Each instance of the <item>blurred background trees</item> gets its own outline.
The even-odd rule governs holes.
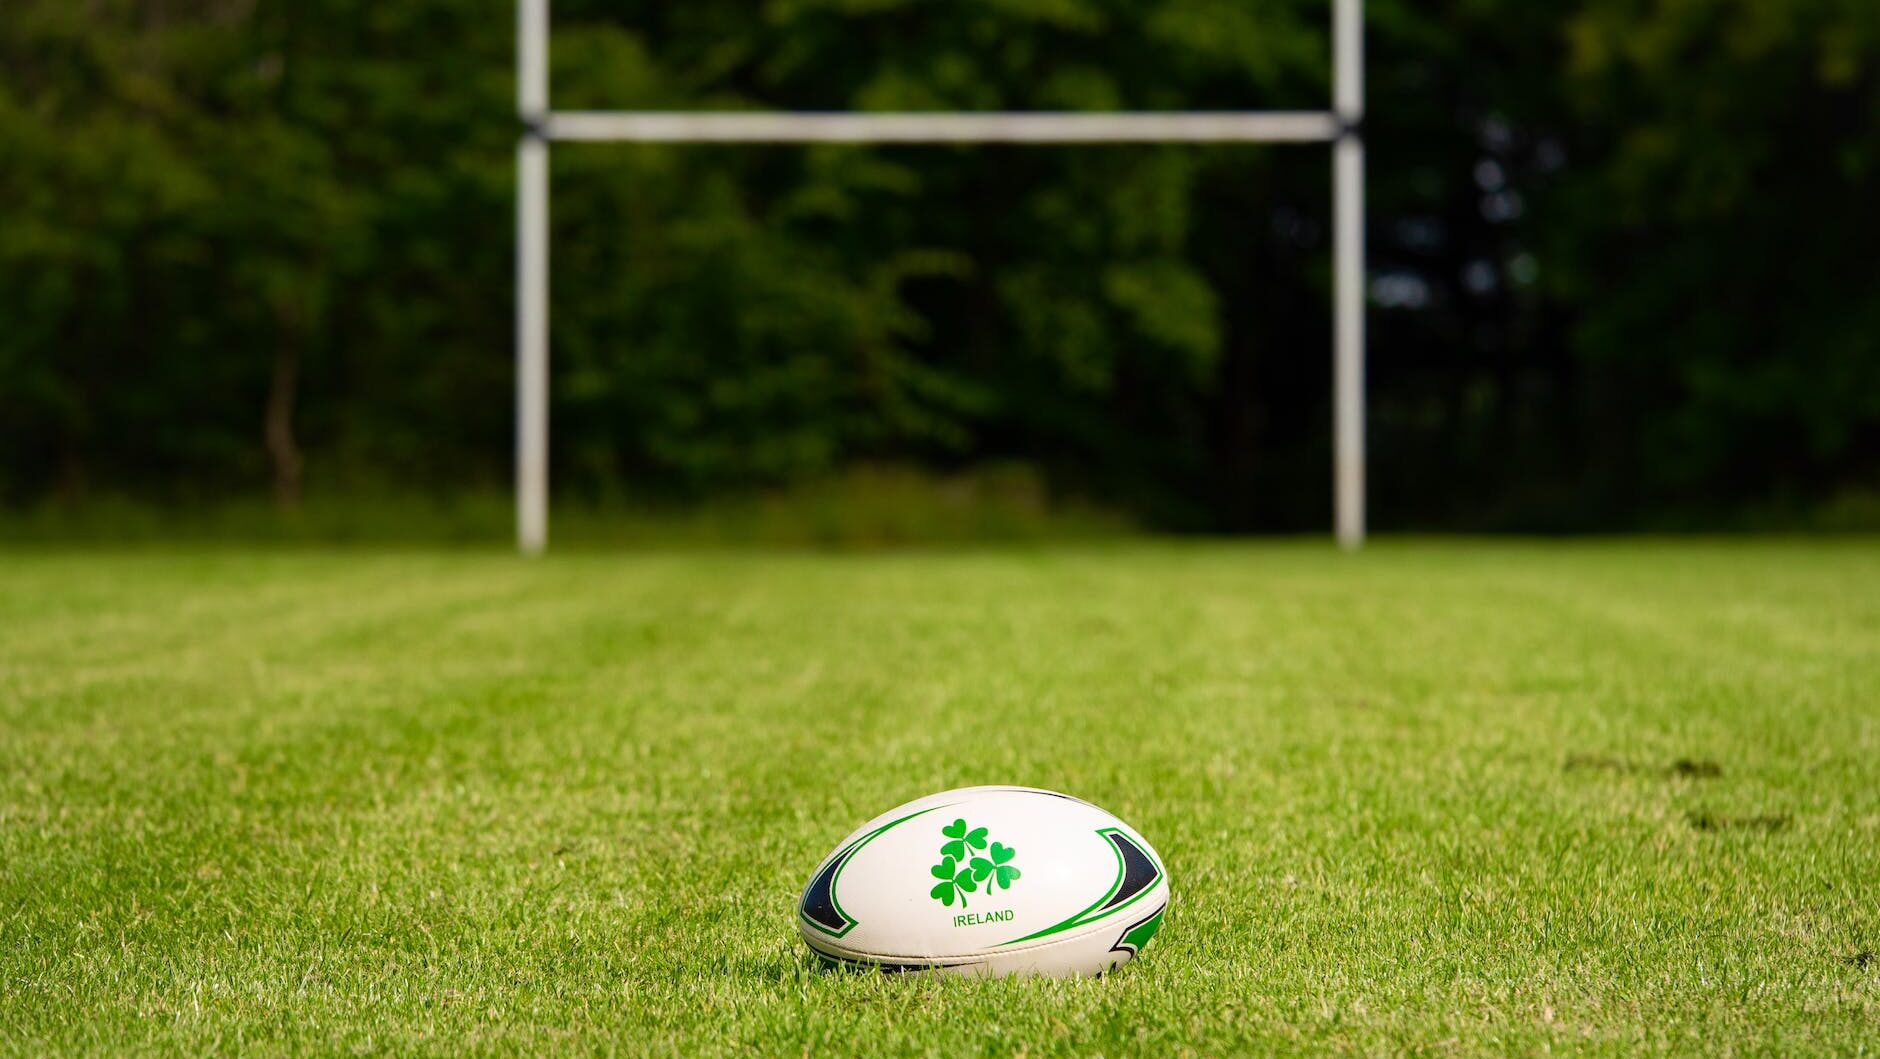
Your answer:
[[[1034,462],[1059,486],[1172,528],[1315,529],[1329,521],[1328,157],[1320,148],[676,148],[569,146],[554,154],[554,463],[563,497],[693,497],[811,479],[863,460],[952,468],[1012,459]],[[1577,530],[1791,519],[1880,490],[1880,10],[1869,0],[1590,0],[1559,6],[1504,0],[1369,0],[1374,514],[1382,527]],[[13,506],[121,493],[163,503],[371,488],[502,489],[511,466],[512,9],[434,0],[94,0],[12,0],[0,20],[0,497]],[[687,0],[560,0],[555,9],[554,100],[558,108],[1080,109],[1319,108],[1327,98],[1328,15],[1308,0]]]

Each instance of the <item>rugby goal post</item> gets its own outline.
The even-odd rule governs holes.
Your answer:
[[[1364,330],[1365,291],[1362,0],[1333,0],[1333,102],[1331,110],[1079,113],[1029,112],[713,112],[553,111],[548,103],[549,0],[518,0],[518,108],[523,128],[518,145],[516,407],[517,546],[524,554],[538,554],[547,547],[549,436],[549,202],[548,149],[551,142],[601,142],[740,144],[838,143],[969,144],[1329,143],[1333,148],[1334,265],[1333,422],[1335,535],[1341,547],[1357,549],[1365,537]]]

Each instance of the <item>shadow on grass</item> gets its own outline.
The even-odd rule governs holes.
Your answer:
[[[1574,754],[1569,756],[1563,766],[1564,772],[1600,772],[1668,778],[1693,779],[1714,779],[1723,776],[1723,769],[1717,762],[1705,759],[1680,758],[1665,766],[1661,766],[1602,755]]]
[[[1751,832],[1771,834],[1787,830],[1793,823],[1792,817],[1788,814],[1725,815],[1703,811],[1697,811],[1686,814],[1686,822],[1694,830],[1701,832]]]

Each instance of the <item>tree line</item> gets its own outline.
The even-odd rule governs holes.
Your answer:
[[[1312,147],[636,147],[557,147],[553,164],[554,469],[561,496],[689,498],[810,479],[862,460],[951,468],[1013,458],[1034,462],[1060,487],[1173,528],[1317,528],[1329,513],[1329,157]],[[1574,530],[1795,517],[1880,490],[1880,6],[1866,0],[1369,1],[1370,434],[1374,512],[1385,527]],[[513,10],[452,0],[12,0],[0,20],[0,497],[20,506],[114,493],[184,504],[269,491],[286,506],[309,490],[503,488],[510,473],[514,147]],[[1329,97],[1329,14],[1324,0],[617,0],[556,2],[552,94],[557,108],[1052,109],[1320,109]]]

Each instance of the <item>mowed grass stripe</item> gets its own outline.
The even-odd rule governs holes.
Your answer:
[[[1129,545],[1007,553],[559,555],[539,564],[475,554],[15,554],[0,570],[0,676],[0,1042],[17,1053],[257,1050],[535,1053],[1235,1054],[1303,1047],[1363,1051],[1854,1051],[1880,1016],[1876,884],[1880,874],[1879,584],[1875,547],[1855,543],[1389,544],[1357,557],[1305,545]],[[1144,830],[1168,859],[1177,897],[1167,927],[1139,962],[1105,982],[990,983],[878,978],[820,971],[793,935],[791,901],[813,863],[849,827],[908,796],[974,781],[1040,783],[1092,798]]]

